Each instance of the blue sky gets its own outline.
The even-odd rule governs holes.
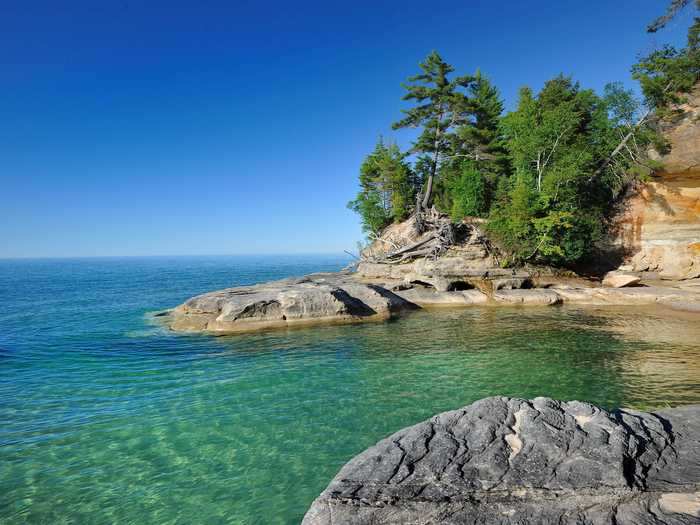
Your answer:
[[[606,82],[618,80],[633,85],[628,71],[636,56],[667,42],[682,43],[692,12],[687,12],[654,37],[643,32],[647,22],[663,12],[669,0],[569,1],[493,1],[217,2],[53,1],[0,1],[0,224],[0,257],[335,252],[353,248],[362,237],[357,217],[344,206],[356,193],[357,168],[380,134],[406,147],[411,133],[390,131],[403,106],[400,83],[417,70],[417,63],[434,48],[462,74],[479,68],[499,86],[508,107],[513,107],[519,86],[540,87],[545,80],[561,72],[571,74],[585,86],[601,90]]]

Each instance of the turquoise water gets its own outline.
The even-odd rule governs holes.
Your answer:
[[[652,407],[700,402],[700,328],[697,317],[630,308],[615,311],[566,308],[477,308],[418,312],[387,323],[312,328],[219,338],[170,334],[152,324],[147,313],[178,304],[191,295],[217,288],[342,267],[347,261],[340,257],[285,257],[149,258],[0,261],[0,523],[295,523],[344,462],[389,433],[443,410],[456,408],[487,395],[548,396],[582,399],[608,406]]]

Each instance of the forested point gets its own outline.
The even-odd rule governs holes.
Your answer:
[[[601,93],[583,87],[570,76],[560,75],[546,82],[537,94],[529,87],[521,88],[516,110],[505,114],[499,91],[482,72],[461,76],[434,50],[420,65],[420,72],[407,80],[403,100],[412,104],[392,128],[417,128],[420,134],[407,152],[381,138],[360,166],[360,193],[347,205],[361,216],[364,231],[372,238],[392,223],[416,216],[433,207],[456,223],[472,217],[484,218],[487,233],[505,256],[504,265],[531,263],[568,266],[588,260],[608,227],[617,202],[629,187],[646,180],[660,165],[649,157],[650,148],[663,154],[669,147],[658,130],[660,121],[670,118],[700,79],[700,17],[695,17],[683,49],[666,46],[640,59],[631,69],[644,97],[640,100],[619,82],[610,82]],[[689,0],[673,0],[666,14],[649,25],[648,32],[655,32],[666,24]],[[696,0],[693,7],[700,10],[700,0]]]

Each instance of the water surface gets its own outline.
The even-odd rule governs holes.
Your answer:
[[[148,313],[178,304],[189,296],[212,289],[343,267],[343,257],[280,257],[150,258],[0,261],[0,523],[295,523],[344,462],[391,432],[443,410],[454,409],[487,395],[544,396],[591,401],[607,407],[625,406],[643,408],[700,402],[700,324],[695,316],[670,314],[651,309],[512,308],[474,307],[462,310],[421,311],[386,323],[297,329],[231,337],[182,336],[169,333],[150,323]]]

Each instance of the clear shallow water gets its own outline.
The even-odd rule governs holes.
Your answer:
[[[644,408],[700,402],[700,325],[699,318],[640,309],[590,310],[571,308],[477,308],[418,312],[387,323],[313,328],[231,337],[182,336],[168,333],[149,323],[148,312],[176,305],[194,294],[217,288],[343,267],[344,257],[242,257],[0,261],[0,523],[295,523],[346,460],[388,434],[440,411],[456,408],[487,395],[538,396],[588,400],[608,407],[625,406]]]

